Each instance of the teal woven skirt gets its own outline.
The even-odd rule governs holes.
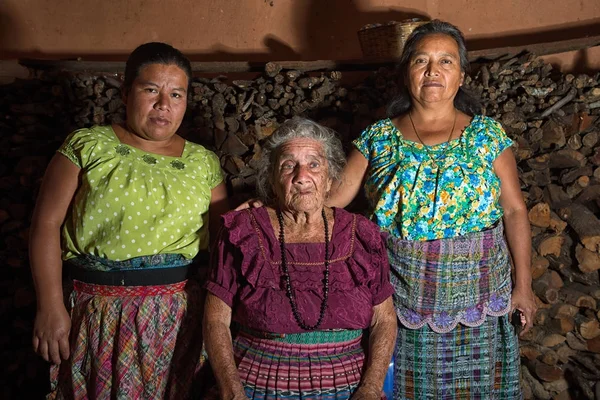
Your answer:
[[[517,336],[514,329],[510,323],[508,315],[498,317],[488,316],[482,325],[475,327],[468,327],[461,324],[448,333],[436,333],[427,325],[415,330],[399,326],[395,357],[394,399],[442,400],[461,399],[504,400],[523,399],[520,383],[520,360]]]

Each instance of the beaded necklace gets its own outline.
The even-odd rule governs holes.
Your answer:
[[[441,154],[436,157],[433,157],[430,152],[429,149],[430,146],[426,145],[421,138],[416,128],[411,115],[411,112],[409,111],[408,115],[413,129],[418,139],[423,146],[427,155],[430,159],[435,167],[439,169],[438,160],[444,157],[450,146],[449,143],[455,128],[457,116],[457,112],[455,111],[453,124],[449,135],[447,141],[446,139],[447,146]]]
[[[329,290],[329,229],[327,219],[324,208],[322,211],[322,217],[324,222],[325,240],[325,266],[324,279],[323,300],[321,304],[319,317],[315,325],[307,325],[300,315],[293,292],[289,271],[287,264],[287,258],[285,248],[284,226],[283,215],[281,211],[277,209],[277,217],[280,229],[279,233],[279,237],[283,272],[286,285],[286,290],[291,306],[294,317],[301,328],[305,330],[315,330],[320,326],[323,320],[327,306]]]
[[[413,129],[418,139],[423,146],[426,153],[428,157],[431,161],[436,170],[435,185],[434,190],[432,212],[432,216],[436,217],[435,216],[437,208],[437,197],[441,168],[437,161],[444,160],[446,154],[451,147],[449,142],[452,136],[456,124],[457,114],[455,109],[454,119],[452,127],[450,133],[446,142],[446,146],[442,152],[436,157],[432,156],[429,150],[429,146],[425,144],[418,133],[412,118],[410,110],[408,115]]]

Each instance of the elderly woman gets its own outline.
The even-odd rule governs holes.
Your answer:
[[[147,43],[134,50],[127,61],[122,93],[127,115],[125,123],[77,130],[68,137],[48,166],[32,221],[30,256],[38,303],[33,336],[33,347],[45,360],[53,362],[51,398],[186,398],[200,365],[201,355],[201,308],[199,286],[187,281],[192,260],[200,250],[208,247],[207,223],[210,216],[216,228],[225,204],[226,195],[217,156],[203,147],[184,140],[177,132],[186,110],[188,88],[191,78],[191,64],[177,49],[162,43]],[[62,270],[63,260],[69,268],[74,287],[67,309],[63,302]]]
[[[519,352],[516,333],[508,318],[513,309],[522,312],[525,331],[532,326],[536,306],[531,288],[530,258],[531,240],[526,207],[522,198],[515,160],[510,147],[512,143],[498,122],[478,114],[482,108],[461,89],[469,66],[463,35],[451,24],[435,20],[418,27],[407,40],[400,64],[407,90],[391,103],[389,117],[368,127],[354,143],[356,148],[350,155],[339,186],[335,188],[328,204],[345,207],[356,195],[363,183],[371,207],[370,216],[388,235],[386,242],[391,267],[395,309],[400,322],[395,357],[395,399],[517,399],[521,397],[519,377]],[[511,283],[511,256],[516,279]]]
[[[216,376],[221,398],[330,398],[379,399],[396,335],[396,320],[393,310],[387,256],[377,226],[361,216],[324,206],[329,190],[343,168],[344,156],[340,142],[331,131],[309,120],[297,117],[282,124],[266,143],[262,156],[262,166],[258,174],[258,188],[267,206],[228,213],[224,217],[224,225],[213,260],[213,268],[206,286],[208,290],[203,326],[208,356]],[[368,345],[364,346],[363,332],[368,329]],[[236,333],[232,339],[230,324]]]

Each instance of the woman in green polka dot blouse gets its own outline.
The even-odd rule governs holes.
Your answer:
[[[33,338],[34,350],[53,365],[51,371],[51,398],[186,398],[201,366],[201,338],[199,293],[196,285],[187,280],[189,265],[199,251],[208,247],[208,227],[217,228],[219,215],[227,210],[226,193],[217,156],[199,145],[184,140],[177,132],[186,110],[188,89],[191,78],[191,64],[179,51],[164,43],[146,43],[132,52],[127,62],[122,96],[128,114],[123,125],[97,126],[72,132],[48,165],[32,222],[30,256],[38,303]],[[73,280],[73,290],[66,308],[63,301],[62,272],[63,260]]]

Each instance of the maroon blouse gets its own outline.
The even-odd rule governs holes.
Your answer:
[[[224,226],[219,237],[217,251],[213,256],[211,272],[205,288],[232,308],[232,320],[252,329],[276,333],[294,333],[303,332],[294,318],[282,275],[280,245],[269,218],[267,210],[263,208],[229,212],[223,216]],[[393,289],[389,281],[389,266],[386,250],[378,227],[364,217],[336,208],[334,212],[334,223],[330,248],[330,284],[328,306],[320,329],[363,329],[370,326],[374,306],[383,302],[392,294]],[[300,315],[306,324],[313,324],[317,321],[323,294],[324,259],[325,243],[286,243],[286,251],[291,281]]]

